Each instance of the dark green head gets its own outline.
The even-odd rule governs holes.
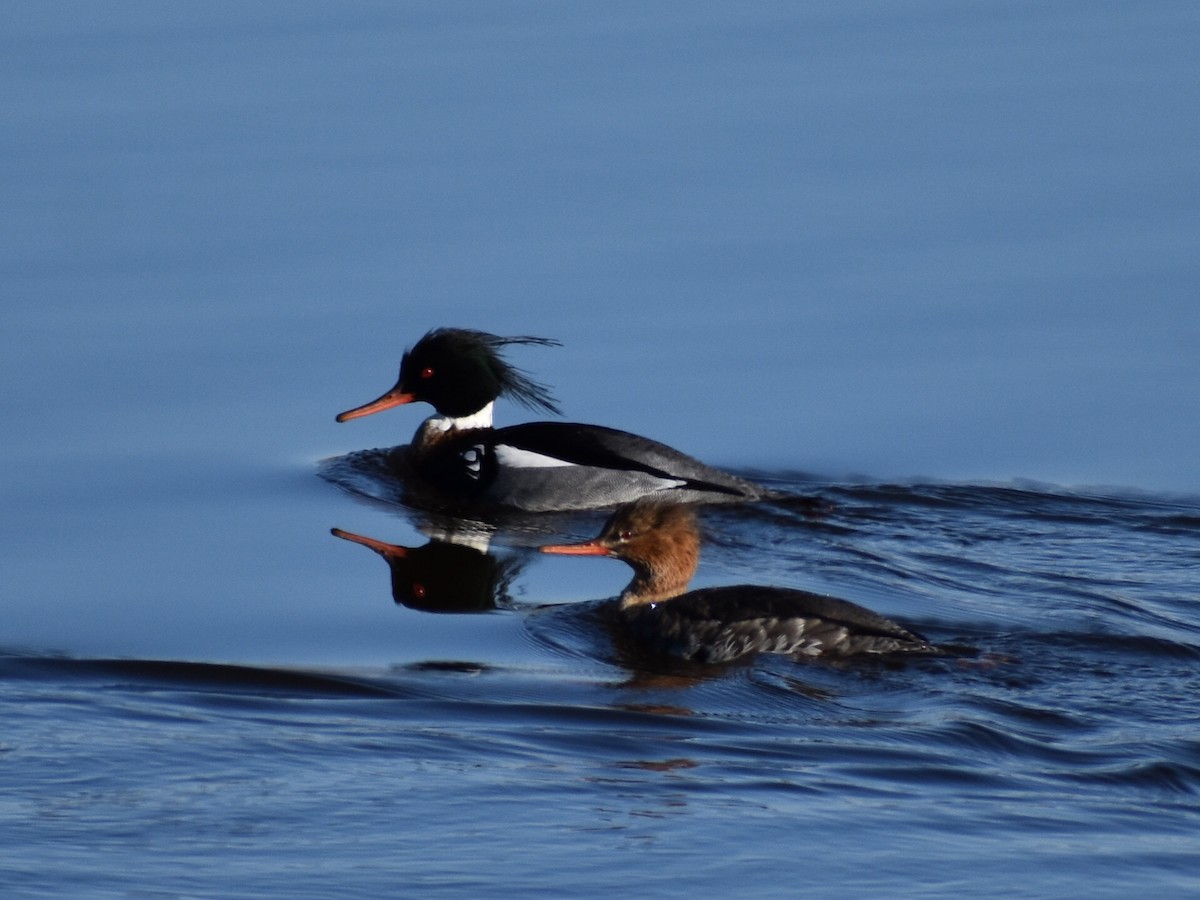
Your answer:
[[[429,332],[402,357],[399,379],[393,388],[376,400],[338,416],[339,422],[366,415],[400,404],[421,401],[429,403],[442,415],[457,418],[473,415],[501,396],[509,397],[530,408],[558,414],[557,405],[547,389],[507,362],[501,355],[504,347],[515,343],[557,347],[558,341],[528,336],[503,337],[476,330],[453,328],[438,328]]]

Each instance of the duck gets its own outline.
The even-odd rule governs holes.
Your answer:
[[[486,507],[527,512],[569,511],[612,508],[648,496],[684,503],[743,503],[780,497],[780,493],[705,464],[662,443],[613,428],[559,421],[538,421],[494,428],[494,405],[502,396],[534,410],[556,415],[560,410],[550,391],[504,359],[505,349],[515,346],[560,346],[556,340],[531,336],[500,336],[472,329],[443,327],[431,330],[403,354],[397,383],[376,399],[336,415],[337,422],[346,422],[409,403],[426,402],[437,413],[423,421],[410,444],[388,452],[389,465],[400,478],[416,478],[419,488],[468,507]]]
[[[862,657],[943,656],[950,652],[910,629],[853,602],[789,587],[742,585],[687,589],[699,563],[701,540],[694,510],[687,506],[643,499],[615,511],[596,538],[582,543],[541,546],[542,553],[579,556],[602,556],[621,560],[633,569],[633,578],[617,599],[615,617],[638,647],[651,656],[704,664],[727,664],[762,653],[786,655],[797,659]]]

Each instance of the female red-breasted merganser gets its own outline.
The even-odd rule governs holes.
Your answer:
[[[342,422],[419,400],[430,403],[439,415],[426,419],[398,461],[445,497],[469,503],[538,512],[604,508],[650,495],[687,503],[740,502],[768,499],[779,495],[751,482],[710,467],[663,444],[612,428],[561,422],[535,422],[493,429],[493,403],[504,395],[532,408],[557,413],[557,406],[548,392],[502,358],[501,349],[512,344],[557,345],[555,341],[527,336],[503,337],[466,329],[438,328],[428,333],[403,356],[397,384],[377,399],[336,416]]]
[[[543,546],[543,553],[606,556],[622,560],[634,569],[634,578],[620,596],[616,616],[638,644],[648,652],[701,663],[724,663],[759,652],[806,657],[844,657],[863,654],[890,655],[910,654],[941,655],[947,652],[906,628],[855,603],[795,589],[744,585],[686,590],[699,562],[700,538],[693,510],[680,505],[641,501],[616,511],[596,539],[580,544]]]

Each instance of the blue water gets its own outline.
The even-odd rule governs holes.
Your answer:
[[[679,895],[952,896],[1190,896],[1199,891],[1200,396],[1199,13],[1190,2],[1021,4],[460,4],[0,3],[0,280],[0,510],[0,878],[6,896]],[[497,541],[469,600],[485,612],[436,615],[395,604],[385,562],[329,533],[335,527],[415,548],[429,541],[409,511],[342,492],[316,475],[323,458],[407,440],[421,413],[410,408],[338,426],[332,416],[389,386],[403,348],[440,323],[560,338],[562,349],[520,348],[513,361],[553,387],[569,417],[645,433],[715,463],[827,501],[825,516],[774,506],[710,511],[698,585],[752,581],[829,591],[981,654],[894,668],[765,660],[700,679],[624,669],[593,610],[628,578],[614,561],[542,558],[522,538]],[[588,535],[595,516],[547,523],[555,539]]]

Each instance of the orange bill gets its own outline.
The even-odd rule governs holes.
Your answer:
[[[341,413],[336,416],[336,421],[343,422],[368,415],[397,406],[413,402],[417,399],[415,395],[404,391],[397,385],[376,399],[366,404]]]
[[[544,553],[566,555],[605,556],[609,555],[609,549],[597,541],[590,541],[584,543],[568,545],[549,545],[540,547],[540,551]]]

